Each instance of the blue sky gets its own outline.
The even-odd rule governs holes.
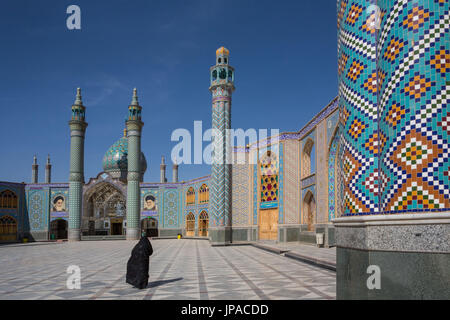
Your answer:
[[[159,165],[162,154],[168,158],[176,143],[170,141],[172,130],[185,128],[193,132],[194,120],[202,120],[204,129],[211,127],[211,96],[209,90],[209,69],[215,62],[215,50],[222,45],[230,50],[230,63],[236,70],[232,110],[232,128],[277,128],[281,131],[297,131],[337,95],[336,0],[283,1],[251,0],[112,0],[108,1],[64,0],[2,0],[0,4],[0,132],[2,137],[2,150],[0,160],[0,181],[30,182],[33,155],[37,153],[39,168],[39,181],[43,183],[45,160],[50,153],[52,164],[52,182],[67,182],[69,173],[70,140],[68,122],[77,87],[81,86],[88,124],[85,147],[85,180],[102,171],[102,158],[107,149],[123,134],[124,123],[133,88],[137,86],[140,103],[143,107],[143,122],[142,149],[147,159],[148,167],[144,181],[159,181]],[[210,174],[210,167],[206,165],[180,165],[180,181]],[[68,30],[66,26],[66,7],[76,3],[81,9],[81,30]],[[167,175],[171,180],[171,166],[167,167]]]

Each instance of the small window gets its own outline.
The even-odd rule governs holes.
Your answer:
[[[219,78],[222,79],[226,79],[227,75],[226,69],[225,68],[221,68],[219,74]]]
[[[217,70],[213,70],[212,75],[212,79],[213,81],[217,80]]]
[[[224,58],[224,63],[227,64],[227,58]]]
[[[222,60],[221,58],[218,58],[218,62],[219,64],[223,61]]]

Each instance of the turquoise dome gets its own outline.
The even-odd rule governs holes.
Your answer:
[[[104,156],[102,161],[103,167],[104,172],[110,174],[112,178],[119,178],[123,180],[126,180],[128,164],[127,160],[128,150],[128,139],[124,136],[114,143],[107,151]],[[141,151],[140,161],[141,175],[141,182],[145,172],[147,168],[147,163],[144,155]]]

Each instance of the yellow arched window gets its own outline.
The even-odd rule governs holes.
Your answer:
[[[0,193],[0,208],[7,209],[13,208],[17,208],[18,206],[18,200],[17,195],[13,192],[9,190],[6,190]]]
[[[201,204],[210,202],[209,201],[209,189],[207,185],[203,183],[199,190],[199,203]]]
[[[194,205],[195,203],[195,191],[193,187],[190,187],[187,192],[186,195],[186,205]]]

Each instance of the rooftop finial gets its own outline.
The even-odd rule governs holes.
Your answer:
[[[48,154],[47,160],[47,164],[50,164],[50,155]]]
[[[33,158],[33,164],[37,165],[35,164],[37,164],[37,160],[36,153]]]
[[[230,52],[229,50],[222,46],[221,48],[220,46],[220,48],[216,50],[216,55],[218,56],[220,55],[225,56],[229,56]]]
[[[124,137],[127,137],[127,130],[125,127],[123,131]]]
[[[137,94],[137,90],[135,87],[133,90],[133,95],[131,105],[139,105],[138,100]]]
[[[165,159],[163,155],[161,159],[161,164],[165,164]]]
[[[74,104],[77,105],[82,105],[82,99],[81,92],[81,88],[78,87],[77,90],[76,99]]]

